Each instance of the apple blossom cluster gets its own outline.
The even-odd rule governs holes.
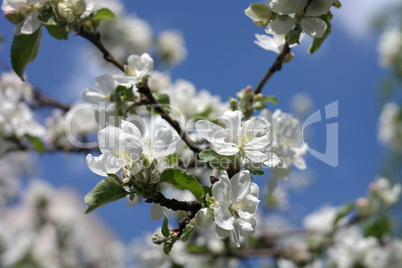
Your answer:
[[[61,0],[63,1],[55,0],[3,0],[2,9],[6,18],[13,23],[16,24],[15,31],[15,35],[30,35],[37,31],[42,25],[49,26],[57,25],[67,27],[67,25],[77,22],[82,19],[89,16],[93,9],[96,0]]]
[[[31,85],[22,82],[14,73],[10,72],[8,73],[3,73],[0,78],[0,137],[5,139],[10,138],[22,138],[26,135],[39,138],[44,136],[46,132],[44,127],[35,120],[35,116],[26,102],[33,98]]]
[[[379,118],[378,129],[378,137],[381,142],[386,145],[393,150],[398,151],[402,150],[402,124],[401,111],[401,107],[395,103],[389,102],[384,105],[381,113]]]
[[[292,45],[299,44],[304,33],[316,39],[308,51],[312,53],[319,49],[322,42],[326,37],[330,31],[331,26],[330,21],[332,17],[330,10],[331,6],[341,7],[341,3],[337,0],[315,0],[311,1],[305,0],[270,0],[268,4],[258,3],[252,3],[244,12],[256,25],[265,27],[265,32],[273,36],[263,35],[256,35],[257,40],[255,43],[265,49],[273,51],[280,54],[285,44]],[[292,59],[289,56],[287,60]]]

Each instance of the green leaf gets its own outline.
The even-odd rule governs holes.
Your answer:
[[[256,175],[263,175],[264,173],[264,171],[262,170],[249,170],[251,174]]]
[[[172,184],[174,187],[180,190],[189,190],[199,201],[204,193],[203,189],[200,184],[194,176],[186,172],[185,170],[176,168],[174,169],[167,169],[163,171],[160,178],[160,182],[164,182]]]
[[[202,185],[202,189],[203,189],[205,195],[210,194],[208,195],[212,196],[212,191],[210,187],[205,185]]]
[[[332,15],[329,11],[328,13],[321,16],[321,19],[323,19],[327,25],[327,27],[326,31],[323,36],[324,37],[318,38],[314,38],[314,39],[311,45],[308,50],[308,53],[312,54],[313,53],[319,50],[319,49],[332,30],[332,26],[330,22],[333,16]]]
[[[113,202],[122,198],[126,197],[128,193],[120,184],[115,178],[107,177],[107,178],[98,183],[85,197],[84,199],[88,206],[84,213],[88,213],[99,207],[100,207],[108,203]]]
[[[53,25],[57,25],[58,23],[58,19],[55,13],[52,8],[45,10],[39,13],[38,18],[41,22],[43,24],[47,26]]]
[[[278,104],[278,100],[276,96],[264,96],[264,97],[263,101],[266,102],[270,102],[274,104]]]
[[[13,69],[18,76],[24,81],[23,75],[27,64],[34,61],[37,55],[39,49],[41,36],[41,28],[29,35],[15,35],[12,43],[11,52],[11,61]]]
[[[231,158],[230,157],[221,155],[212,150],[208,149],[203,151],[199,154],[199,157],[202,162],[209,162],[209,163],[213,169],[214,168],[221,170],[227,170],[229,167],[231,162]]]
[[[350,203],[346,204],[339,210],[337,215],[333,223],[333,227],[336,227],[339,221],[348,214],[354,209],[355,209],[355,203]]]
[[[170,231],[168,227],[168,217],[166,213],[164,212],[163,211],[164,217],[163,224],[161,230],[162,233],[164,237],[168,238],[170,235]]]
[[[45,145],[44,144],[39,138],[26,134],[24,136],[39,153],[42,154],[46,151]]]
[[[368,224],[365,229],[365,236],[368,237],[372,236],[377,238],[380,239],[385,235],[390,235],[392,234],[393,226],[392,222],[390,218],[384,215],[378,218]]]
[[[114,20],[115,18],[115,14],[110,10],[106,8],[102,8],[98,10],[96,10],[93,14],[92,19],[93,21],[106,20]]]
[[[69,32],[64,30],[65,29],[61,28],[57,25],[47,25],[49,26],[45,26],[49,34],[53,37],[59,40],[67,40],[68,38]]]
[[[166,255],[170,255],[169,254],[173,246],[174,242],[170,240],[166,241],[163,245],[163,250]]]
[[[189,224],[188,223],[182,233],[181,237],[180,238],[181,241],[186,242],[190,237],[192,233],[195,229],[193,225]]]

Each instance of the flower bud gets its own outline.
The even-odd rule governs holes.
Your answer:
[[[253,3],[245,10],[245,14],[253,20],[256,21],[271,20],[275,13],[265,4],[261,3]]]
[[[23,21],[25,16],[20,12],[16,11],[5,11],[3,14],[7,20],[14,24],[17,24]]]
[[[153,234],[151,239],[153,243],[159,245],[164,243],[169,239],[165,237],[160,233],[155,233]]]
[[[76,2],[73,8],[74,13],[76,16],[80,16],[84,13],[86,9],[86,5],[85,1],[80,0]]]
[[[284,62],[287,63],[291,61],[294,57],[295,56],[294,53],[291,52],[289,53],[285,56]]]

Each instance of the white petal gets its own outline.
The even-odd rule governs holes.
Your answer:
[[[308,35],[314,38],[321,38],[324,34],[326,30],[327,26],[327,25],[324,20],[323,20],[319,18],[303,18],[301,21],[301,26],[304,32]]]
[[[38,18],[38,13],[39,12],[35,11],[31,13],[25,18],[25,19],[22,25],[21,32],[21,34],[25,34],[28,35],[34,33],[41,25],[41,23]]]
[[[102,153],[105,151],[110,151],[114,156],[118,156],[120,153],[124,152],[124,144],[119,138],[123,133],[121,129],[113,126],[107,126],[107,127],[99,131],[98,135],[98,139],[99,147]]]
[[[249,192],[250,188],[251,178],[248,170],[242,170],[231,178],[230,182],[232,190],[232,194],[231,199],[232,203],[234,203],[238,200],[240,200],[244,199]]]
[[[197,225],[197,226],[205,228],[210,226],[212,224],[213,220],[213,210],[210,208],[204,208],[200,210],[199,210],[196,215],[195,217],[195,221]]]
[[[253,42],[265,50],[276,52],[275,53],[279,54],[281,50],[280,47],[284,45],[282,44],[276,43],[273,37],[267,35],[263,35],[255,34],[255,36],[257,39],[257,40]]]
[[[154,157],[161,157],[169,155],[174,153],[176,150],[177,145],[180,140],[180,138],[177,134],[172,128],[167,125],[164,124],[161,129],[157,132],[155,139],[155,141],[152,147],[152,148],[154,152]]]
[[[266,32],[268,33],[280,35],[284,35],[288,33],[292,28],[295,23],[295,19],[292,18],[288,16],[278,16],[277,19],[276,19],[267,25]]]
[[[269,5],[274,12],[280,14],[289,14],[298,13],[302,12],[305,7],[307,4],[307,0],[271,0]]]
[[[230,232],[226,230],[221,228],[217,225],[216,226],[216,232],[218,236],[224,238],[228,236],[229,233]]]
[[[86,160],[88,166],[91,171],[101,176],[107,176],[107,174],[114,173],[118,172],[126,163],[124,160],[118,159],[111,154],[110,152],[107,151],[98,157],[95,157],[90,154],[87,155]]]
[[[307,16],[319,16],[324,14],[329,11],[334,1],[335,0],[314,0],[316,1],[312,1],[312,2],[308,7],[305,14]]]
[[[250,236],[254,234],[255,230],[256,222],[254,218],[249,218],[251,219],[239,219],[237,222],[237,223],[239,227],[240,235],[244,237]]]
[[[243,112],[237,110],[235,111],[225,111],[223,115],[222,116],[222,121],[226,126],[226,130],[229,134],[230,135],[229,140],[230,142],[234,142],[238,141],[239,135],[241,132],[241,120],[243,116]],[[239,144],[239,142],[236,143]]]
[[[280,158],[277,157],[277,155],[271,152],[269,152],[268,154],[267,152],[268,159],[265,161],[264,162],[265,165],[271,168],[277,166],[279,163],[280,162]]]
[[[96,85],[98,90],[106,95],[112,93],[114,93],[118,85],[117,84],[113,77],[109,75],[101,75],[95,79],[95,85]]]

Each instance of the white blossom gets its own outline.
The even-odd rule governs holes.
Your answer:
[[[33,33],[41,27],[41,23],[38,17],[40,13],[41,8],[45,5],[48,0],[4,0],[2,6],[3,11],[5,16],[20,16],[21,13],[24,17],[23,21],[19,22],[16,26],[14,30],[15,35],[28,35]]]
[[[258,186],[254,183],[251,182],[251,178],[248,171],[241,171],[233,176],[230,180],[227,173],[225,172],[221,175],[220,180],[213,185],[212,190],[215,203],[212,205],[214,216],[214,221],[216,224],[216,229],[218,236],[225,237],[230,234],[237,246],[240,247],[239,236],[245,237],[254,234],[256,222],[253,216],[256,213],[259,202],[258,198],[259,190]]]
[[[187,54],[187,52],[182,34],[178,31],[174,30],[165,30],[159,34],[157,38],[159,47],[159,53],[164,63],[170,66],[175,65],[184,60]]]
[[[274,153],[279,157],[280,161],[277,166],[272,169],[273,177],[275,179],[284,178],[288,177],[293,165],[300,169],[306,169],[306,164],[303,157],[306,152],[306,146],[303,141],[300,122],[290,114],[282,113],[281,110],[277,110],[272,114],[267,110],[263,110],[260,115],[267,119],[271,124],[272,141],[270,143],[269,151]]]
[[[269,146],[268,128],[270,125],[266,119],[260,118],[255,121],[248,120],[244,122],[242,122],[243,115],[241,111],[226,111],[223,115],[221,120],[227,126],[225,128],[205,120],[198,121],[195,125],[197,132],[214,146],[214,150],[219,154],[228,156],[233,155],[240,154],[243,163],[246,164],[260,163],[265,162],[270,166],[275,166],[279,160],[277,159],[276,155],[269,153],[265,153],[262,151]]]
[[[399,199],[402,189],[402,187],[400,183],[396,183],[391,188],[391,184],[389,180],[385,178],[381,177],[371,184],[370,187],[371,192],[377,196],[384,202],[389,206],[395,204]]]
[[[392,67],[393,64],[397,62],[402,48],[402,33],[400,29],[396,27],[392,27],[385,29],[380,38],[378,46],[379,57],[379,61],[382,67]]]
[[[316,0],[311,2],[304,13],[304,10],[308,3],[308,0],[272,0],[269,4],[272,10],[279,15],[278,17],[267,25],[267,32],[281,35],[289,32],[300,17],[300,24],[303,31],[310,36],[316,38],[321,38],[325,33],[327,26],[324,20],[318,17],[328,12],[333,3],[333,0]],[[288,16],[291,14],[296,14],[293,16]]]
[[[134,175],[140,171],[140,164],[135,161],[139,158],[143,151],[143,145],[140,141],[141,133],[136,126],[129,122],[123,121],[120,127],[109,126],[98,132],[98,141],[100,150],[102,153],[99,157],[95,157],[90,154],[88,154],[86,159],[88,167],[95,173],[101,176],[106,176],[110,173],[115,173],[121,170],[124,166],[129,169],[131,174]]]
[[[399,115],[401,113],[398,105],[391,102],[384,105],[383,109],[380,115],[378,126],[378,136],[380,141],[391,148],[393,150],[397,151],[402,150],[402,121]]]
[[[338,214],[338,209],[334,207],[328,206],[324,206],[318,210],[306,216],[304,220],[304,224],[305,228],[314,232],[319,232],[323,234],[330,232],[334,227],[334,225],[333,224]]]

